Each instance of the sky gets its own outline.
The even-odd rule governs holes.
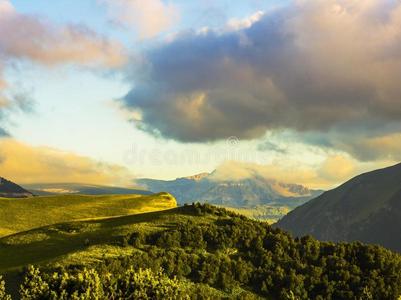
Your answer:
[[[245,0],[241,1],[181,0],[114,0],[50,1],[0,0],[0,175],[20,183],[76,182],[131,186],[135,178],[171,179],[217,170],[216,178],[237,179],[257,175],[316,188],[331,188],[359,173],[398,163],[401,158],[401,11],[399,0],[307,0],[279,1]]]

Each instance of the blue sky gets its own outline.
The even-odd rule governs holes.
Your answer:
[[[120,164],[125,164],[124,157],[137,142],[142,148],[152,150],[159,145],[159,141],[135,129],[126,120],[113,100],[123,96],[130,90],[119,74],[99,74],[74,67],[66,67],[49,70],[39,67],[23,65],[17,71],[13,70],[9,71],[11,80],[24,82],[24,88],[33,92],[32,96],[36,103],[34,113],[15,117],[15,128],[13,132],[17,139],[37,146],[45,145]],[[97,0],[80,2],[62,1],[50,2],[45,0],[35,1],[12,1],[15,8],[22,13],[40,15],[60,24],[67,23],[84,24],[104,34],[122,39],[134,51],[156,41],[141,41],[136,38],[135,33],[125,29],[121,30],[110,25],[105,7],[100,6]],[[174,3],[180,8],[179,22],[171,31],[208,26],[222,26],[229,18],[243,18],[257,11],[255,4],[262,1],[248,2],[238,5],[233,5],[228,1],[202,1],[196,2],[178,1]],[[206,165],[188,166],[187,168],[166,166],[168,171],[151,166],[151,172],[137,170],[132,166],[134,172],[146,176],[167,178],[199,172],[213,170],[218,162],[214,162]],[[199,145],[178,145],[174,145],[178,152],[193,148],[199,149]],[[226,19],[214,19],[217,15]]]
[[[124,177],[149,177],[167,179],[213,170],[233,163],[268,176],[316,187],[332,186],[359,172],[396,162],[400,137],[398,115],[389,115],[388,108],[394,104],[391,97],[399,92],[392,84],[346,69],[347,63],[354,67],[374,60],[377,56],[359,58],[356,54],[361,45],[351,35],[340,38],[342,22],[359,36],[365,14],[385,10],[396,11],[396,4],[382,7],[375,0],[371,6],[357,5],[350,7],[340,1],[263,1],[256,0],[238,1],[149,1],[146,5],[135,0],[36,1],[0,0],[0,20],[5,28],[21,24],[16,32],[0,31],[0,49],[2,80],[8,84],[0,92],[8,105],[0,106],[0,128],[6,129],[10,136],[0,139],[4,143],[3,164],[0,171],[10,173],[20,181],[34,181],[35,174],[15,167],[12,146],[31,150],[39,157],[51,157],[56,165],[72,164],[76,177],[48,175],[56,181],[85,180],[85,173],[103,173],[102,182],[116,184],[122,182],[96,166],[117,166],[125,170]],[[388,106],[365,106],[365,89],[382,93],[377,103],[389,103]],[[323,42],[334,35],[343,47],[338,56]],[[393,70],[374,61],[371,68],[379,68],[383,78],[394,76]],[[21,95],[32,104],[32,109],[26,109],[19,103],[16,94]],[[87,159],[90,170],[82,168],[81,159]],[[328,13],[324,23],[314,17]],[[360,138],[357,142],[350,136],[351,131]],[[344,111],[365,111],[366,115]],[[378,144],[385,144],[384,149],[378,149]],[[198,158],[191,162],[191,153]],[[381,112],[373,115],[374,107]],[[342,9],[345,15],[338,17]],[[88,181],[96,181],[92,175]]]

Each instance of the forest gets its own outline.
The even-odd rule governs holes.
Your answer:
[[[300,238],[292,238],[288,233],[272,227],[266,223],[249,219],[223,209],[204,204],[193,204],[178,208],[180,213],[191,217],[172,225],[166,224],[164,230],[149,231],[133,230],[122,237],[118,242],[119,246],[134,250],[130,256],[123,256],[111,259],[106,258],[90,266],[78,264],[60,267],[45,267],[41,269],[33,265],[24,269],[24,278],[19,289],[20,299],[212,299],[225,298],[227,294],[239,299],[397,299],[401,294],[401,257],[397,254],[378,246],[355,243],[338,243],[320,242],[308,236]],[[10,299],[5,290],[6,282],[0,280],[0,299]]]

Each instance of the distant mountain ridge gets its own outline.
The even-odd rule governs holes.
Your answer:
[[[287,205],[291,207],[295,207],[319,195],[322,191],[311,190],[301,185],[284,183],[274,180],[264,178],[260,176],[255,176],[240,180],[230,180],[222,181],[214,179],[213,174],[206,173],[202,173],[197,175],[169,180],[139,179],[134,182],[153,192],[158,192],[165,191],[174,195],[180,204],[196,202],[205,202],[217,205],[233,207],[254,207],[260,205]]]
[[[397,251],[401,251],[401,163],[394,166],[370,172],[357,176],[337,188],[327,192],[292,211],[275,225],[291,232],[296,236],[311,235],[321,240],[340,241],[360,241],[368,243],[378,244]]]
[[[2,177],[0,177],[0,197],[11,198],[21,198],[32,197],[33,195],[32,193],[26,190],[20,186]]]
[[[36,184],[29,184],[24,186],[36,195],[44,196],[49,195],[72,194],[97,195],[108,195],[112,194],[119,195],[133,194],[148,195],[153,193],[148,191],[132,188],[127,188],[110,186],[96,185],[90,184],[68,183],[40,183]]]

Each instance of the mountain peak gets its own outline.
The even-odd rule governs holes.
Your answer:
[[[165,181],[161,180],[143,179],[135,181],[140,185],[153,192],[157,192],[166,191],[172,193],[180,204],[195,202],[206,202],[211,204],[220,205],[231,207],[254,207],[258,205],[286,205],[293,207],[303,203],[320,194],[320,191],[310,190],[300,185],[282,183],[275,180],[271,180],[258,176],[254,176],[237,180],[231,180],[222,178],[217,179],[213,177],[213,173],[201,173],[196,175]]]
[[[177,179],[185,179],[197,181],[201,180],[211,175],[210,173],[204,172],[202,173],[200,173],[195,175],[179,178]]]

